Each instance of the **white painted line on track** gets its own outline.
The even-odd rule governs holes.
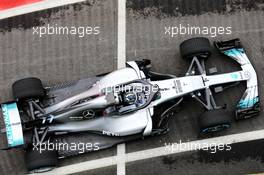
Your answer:
[[[125,150],[125,145],[124,143],[122,144],[117,145],[117,175],[124,175],[126,174],[125,170],[126,172],[125,165],[126,167],[125,162],[126,162],[125,159],[126,161],[125,153],[126,155]]]
[[[204,145],[203,148],[207,148],[209,144],[210,145],[229,144],[231,144],[238,143],[255,140],[264,139],[264,130],[259,130],[255,131],[241,133],[211,138],[201,140],[197,140],[188,142],[181,143],[183,144],[188,145]],[[126,162],[131,162],[141,160],[158,157],[163,156],[191,151],[195,151],[195,147],[191,146],[186,146],[180,149],[169,149],[171,148],[167,146],[163,146],[161,147],[139,151],[126,154]]]
[[[117,69],[125,67],[126,59],[126,0],[118,0],[118,21],[117,19],[118,23],[117,32],[118,32],[117,37],[118,35],[117,42]]]
[[[118,23],[117,32],[117,67],[118,69],[123,68],[127,65],[125,65],[126,63],[126,0],[118,0],[118,5],[117,3],[118,9],[118,14],[117,19]],[[117,155],[118,159],[117,168],[117,175],[125,175],[125,170],[126,172],[125,166],[126,168],[125,161],[125,143],[122,144],[118,145],[117,146]]]
[[[104,167],[112,166],[117,164],[117,161],[118,157],[116,156],[112,156],[114,157],[110,157],[93,160],[79,163],[74,164],[60,167],[59,168],[55,168],[54,170],[46,172],[39,174],[39,173],[33,174],[35,175],[65,175],[77,173],[91,170]],[[30,175],[32,175],[31,173]]]
[[[42,175],[51,175],[56,174],[56,175],[77,173],[94,169],[117,165],[119,157],[117,156],[110,157],[79,163],[61,167],[57,168],[52,171],[45,173],[40,174]],[[212,145],[221,144],[231,144],[262,139],[264,139],[264,130],[259,130],[235,134],[205,139],[181,143],[186,144],[193,145],[191,144],[207,145],[214,144]],[[131,162],[153,158],[163,156],[186,152],[195,150],[194,147],[185,147],[181,149],[173,149],[175,150],[168,149],[168,146],[164,146],[155,148],[125,154],[125,163]],[[208,146],[204,146],[204,148],[206,147]]]
[[[37,3],[28,4],[9,9],[3,10],[0,11],[0,19],[3,19],[11,17],[16,16],[33,12],[43,10],[52,8],[65,5],[81,2],[85,1],[87,0],[43,0],[45,1],[35,2]]]

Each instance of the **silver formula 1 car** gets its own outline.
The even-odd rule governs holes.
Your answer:
[[[106,148],[118,143],[134,139],[166,133],[168,129],[168,120],[172,110],[179,105],[185,96],[190,96],[197,100],[206,110],[198,119],[201,133],[210,133],[224,130],[231,126],[230,118],[226,113],[225,106],[217,106],[213,94],[213,88],[221,92],[221,87],[242,81],[247,81],[247,89],[238,104],[234,116],[236,120],[252,117],[260,113],[257,78],[256,73],[238,39],[222,42],[214,42],[215,47],[222,53],[240,64],[241,70],[239,71],[221,74],[208,75],[205,66],[205,60],[209,58],[211,54],[210,43],[208,39],[199,37],[184,41],[180,46],[180,51],[183,58],[190,61],[190,65],[184,77],[177,77],[173,75],[156,73],[150,70],[150,60],[128,61],[126,67],[107,74],[52,87],[43,87],[42,82],[36,78],[28,78],[16,81],[12,86],[14,101],[1,104],[1,108],[6,128],[0,131],[6,133],[8,148],[23,146],[26,151],[26,163],[29,171],[38,172],[49,170],[57,165],[57,156],[63,157],[77,153],[73,151],[49,150],[41,153],[35,149],[45,143],[68,143],[72,141],[79,142],[83,139],[87,142],[99,143],[91,146],[100,149]]]

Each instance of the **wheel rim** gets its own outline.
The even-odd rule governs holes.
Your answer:
[[[230,127],[230,124],[220,124],[222,125],[218,125],[206,128],[202,130],[203,133],[207,133],[214,132],[222,131]]]

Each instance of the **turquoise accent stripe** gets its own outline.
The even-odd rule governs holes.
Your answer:
[[[240,100],[238,106],[238,107],[244,109],[242,108],[246,108],[253,107],[258,101],[259,103],[259,97],[255,97],[255,98],[247,100]]]
[[[244,49],[242,48],[234,48],[229,50],[223,51],[223,53],[231,57],[235,57],[241,55],[241,53],[244,53]]]
[[[11,114],[18,113],[17,103],[11,103],[9,104],[2,104],[2,111],[6,128],[6,134],[9,148],[10,147],[12,147],[24,144],[24,140],[23,137],[17,138],[16,137],[13,132],[12,127],[12,125],[16,125],[20,124],[21,126],[21,123],[15,123],[11,123],[11,117],[20,117],[21,116],[12,116],[10,115],[11,111],[13,113]],[[19,118],[19,122],[20,122],[20,118]],[[22,129],[21,127],[21,131],[22,133]]]
[[[236,73],[232,73],[231,76],[231,78],[235,80],[239,78],[239,75]]]

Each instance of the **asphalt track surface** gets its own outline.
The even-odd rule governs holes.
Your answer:
[[[0,101],[3,102],[11,99],[10,86],[14,80],[29,76],[36,76],[40,78],[48,85],[84,78],[116,69],[117,62],[116,19],[117,8],[115,0],[98,0],[61,7],[3,20],[0,20],[0,61],[1,65],[0,72]],[[176,35],[172,37],[165,34],[165,27],[182,25],[203,26],[232,26],[232,35],[219,35],[215,37],[206,36],[212,41],[231,39],[239,37],[258,74],[260,99],[263,99],[264,43],[264,18],[263,0],[254,1],[247,0],[235,1],[220,0],[210,4],[208,0],[187,1],[137,0],[127,0],[127,60],[146,59],[152,60],[153,70],[164,73],[174,74],[178,76],[184,75],[188,63],[181,59],[179,51],[179,44],[184,40],[198,35]],[[224,174],[241,174],[263,172],[263,148],[264,144],[262,140],[232,145],[232,151],[220,151],[214,154],[203,151],[196,151],[134,162],[126,164],[126,174]],[[232,128],[227,131],[211,136],[204,136],[198,135],[198,127],[196,118],[204,110],[192,99],[186,98],[179,113],[174,116],[170,123],[170,132],[165,135],[132,142],[126,144],[126,152],[131,152],[143,150],[181,141],[184,142],[211,137],[264,129],[264,122],[263,113],[258,117],[244,121],[233,123]],[[79,38],[75,36],[45,36],[41,38],[32,34],[32,26],[46,26],[50,24],[54,24],[70,26],[97,25],[101,27],[101,34]],[[0,152],[0,174],[25,174],[25,165],[23,159],[23,152],[16,150],[5,152]],[[231,88],[220,94],[215,94],[218,104],[228,103],[228,110],[233,111],[236,104],[245,90],[245,84],[242,83],[236,87]],[[239,66],[235,63],[214,50],[212,57],[206,63],[207,67],[217,66],[219,72],[226,72],[239,70]],[[60,161],[60,166],[116,155],[116,148],[105,150],[68,158]],[[116,167],[113,166],[77,174],[116,174]]]
[[[51,85],[88,77],[99,74],[109,72],[117,68],[117,58],[116,5],[116,1],[112,0],[100,0],[98,1],[89,1],[72,5],[65,6],[24,15],[0,21],[0,32],[1,42],[0,50],[1,54],[0,59],[1,64],[0,73],[0,91],[1,95],[0,100],[2,102],[12,99],[11,92],[11,85],[15,80],[31,76],[39,77],[47,85]],[[50,25],[83,27],[88,26],[100,26],[100,35],[91,35],[81,38],[75,35],[46,35],[41,37],[34,35],[32,27],[40,26],[45,26]],[[23,152],[15,150],[14,151],[2,152],[0,154],[1,159],[0,174],[23,174],[26,172],[24,163]],[[117,148],[114,148],[93,154],[85,155],[60,162],[62,167],[62,165],[75,163],[107,156],[111,156],[115,154]]]

